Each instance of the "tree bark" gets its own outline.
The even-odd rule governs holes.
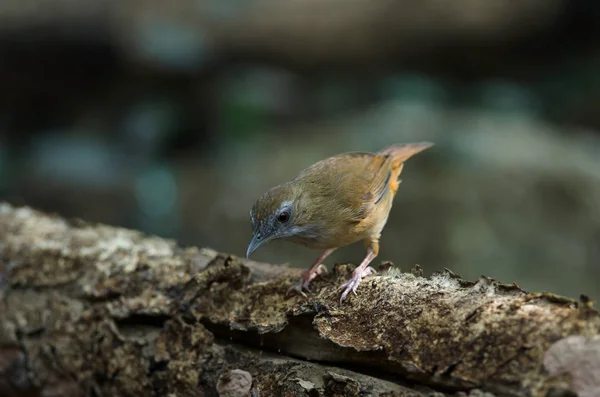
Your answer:
[[[2,252],[0,268],[0,396],[366,396],[495,396],[591,396],[600,391],[600,314],[584,296],[579,302],[548,293],[529,293],[514,285],[505,285],[484,276],[475,282],[466,281],[448,270],[423,279],[418,267],[405,274],[389,264],[382,265],[377,275],[366,278],[354,295],[340,306],[337,287],[349,276],[351,265],[336,265],[333,272],[316,278],[311,295],[285,297],[286,290],[300,276],[300,270],[246,260],[207,249],[179,247],[172,241],[130,230],[63,218],[5,204],[0,204],[0,237]]]

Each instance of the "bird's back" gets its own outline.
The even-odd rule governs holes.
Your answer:
[[[361,207],[363,202],[368,202],[373,194],[372,189],[373,182],[377,180],[383,174],[389,174],[391,170],[391,163],[387,157],[367,152],[353,152],[341,154],[319,161],[301,172],[294,180],[299,183],[311,186],[310,193],[331,200],[348,211],[356,212]]]

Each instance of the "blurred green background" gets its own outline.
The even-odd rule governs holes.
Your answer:
[[[243,256],[250,237],[249,211],[255,199],[272,186],[284,182],[315,161],[341,152],[376,150],[395,143],[429,140],[437,146],[411,159],[403,171],[403,182],[381,241],[381,250],[375,264],[388,259],[405,270],[419,263],[427,274],[447,267],[469,280],[485,275],[535,291],[547,290],[574,297],[584,294],[600,299],[600,3],[593,0],[458,0],[454,2],[398,0],[279,0],[71,1],[11,0],[0,3],[0,199],[90,220],[128,227],[179,240],[181,244],[205,246]],[[286,242],[273,242],[255,252],[253,259],[306,268],[320,253]],[[362,244],[339,250],[325,263],[360,262],[365,253]]]

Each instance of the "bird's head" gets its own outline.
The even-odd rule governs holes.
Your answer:
[[[247,250],[246,256],[248,257],[262,245],[272,240],[293,237],[301,233],[305,229],[302,225],[302,221],[304,213],[301,196],[292,184],[288,183],[272,188],[256,201],[250,212],[250,216],[253,236]]]

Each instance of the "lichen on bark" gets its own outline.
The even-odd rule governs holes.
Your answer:
[[[557,396],[581,391],[578,385],[593,387],[595,380],[572,382],[573,371],[559,371],[547,352],[566,337],[597,338],[600,333],[600,315],[586,299],[579,302],[547,293],[529,293],[514,285],[505,285],[484,276],[470,283],[448,270],[424,279],[416,270],[405,274],[386,264],[377,275],[364,279],[357,294],[340,306],[337,287],[351,273],[352,265],[337,264],[331,272],[316,279],[310,297],[286,296],[287,289],[298,278],[300,270],[255,262],[206,249],[180,247],[173,241],[119,228],[64,219],[25,208],[0,205],[0,239],[2,243],[0,297],[0,394],[8,396],[36,393],[47,395],[147,396],[172,394],[180,396],[218,395],[218,384],[222,394],[243,390],[251,378],[250,395],[379,395],[383,396],[472,395]]]

